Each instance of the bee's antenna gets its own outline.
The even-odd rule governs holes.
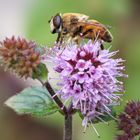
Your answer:
[[[48,23],[50,23],[52,18],[54,17],[52,15],[49,21],[48,19]]]
[[[54,16],[60,16],[61,18],[62,14],[60,13],[58,13]]]
[[[50,23],[52,21],[50,20],[47,22]]]

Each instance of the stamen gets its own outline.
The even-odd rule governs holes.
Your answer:
[[[85,133],[87,128],[87,125],[85,125],[84,128],[83,133]]]
[[[112,103],[111,103],[107,106],[117,106],[121,104],[118,102],[114,103],[116,102]]]
[[[106,105],[102,104],[104,107],[106,111],[110,112],[111,111]]]
[[[110,124],[101,118],[97,116],[96,118],[97,118],[103,122],[104,123],[108,125]]]
[[[110,45],[110,47],[106,50],[110,50],[112,47],[112,45]]]
[[[82,100],[80,100],[81,110],[83,110],[83,107]]]
[[[100,112],[96,111],[95,113],[98,113],[96,114],[104,116],[106,115]]]
[[[91,120],[89,119],[91,125],[98,137],[100,138],[100,136],[98,132],[94,126]]]
[[[97,35],[94,41],[96,44],[96,42],[98,39],[100,32],[100,30],[97,34]]]
[[[113,115],[108,112],[106,112],[110,117],[117,121],[119,120],[113,116]]]
[[[84,111],[83,111],[85,115],[86,111],[86,101],[84,104]]]

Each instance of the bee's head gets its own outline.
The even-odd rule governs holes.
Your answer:
[[[57,13],[59,14],[57,14],[54,16],[49,20],[51,31],[52,34],[56,33],[60,33],[62,29],[62,23],[63,25],[62,20],[61,14]]]

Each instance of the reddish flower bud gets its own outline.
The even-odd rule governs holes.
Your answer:
[[[122,131],[122,134],[117,137],[117,140],[121,140],[121,137],[124,140],[125,140],[124,136],[125,138],[127,135],[127,140],[130,140],[135,139],[136,136],[140,136],[140,102],[136,102],[132,101],[132,102],[127,103],[126,108],[125,106],[124,112],[119,115],[118,129]]]
[[[17,38],[17,40],[14,36],[11,38],[7,38],[2,42],[0,42],[0,53],[2,66],[3,66],[7,69],[5,70],[9,69],[18,74],[19,76],[27,78],[28,77],[32,77],[33,72],[37,67],[40,63],[41,58],[40,56],[40,52],[36,50],[37,46],[35,43],[35,42],[30,41],[26,41],[26,40],[21,38]]]

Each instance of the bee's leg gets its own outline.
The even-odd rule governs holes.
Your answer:
[[[104,50],[104,47],[102,43],[101,42],[101,47],[100,45],[101,50]]]
[[[80,45],[80,43],[82,39],[80,36],[75,36],[77,37],[73,38],[73,41],[78,45]]]
[[[101,38],[100,41],[101,45],[100,46],[101,50],[104,50],[104,45],[103,44],[104,42]]]
[[[100,49],[103,50],[104,50],[104,46],[102,41],[101,44]],[[100,50],[98,50],[97,54],[97,58],[99,56]]]
[[[56,38],[56,43],[58,43],[60,41],[61,33],[58,33],[57,40]]]
[[[60,39],[60,44],[64,43],[63,42],[64,36],[61,36]]]
[[[93,44],[95,41],[96,41],[94,36],[93,38],[92,36],[91,40]]]
[[[80,35],[83,28],[81,25],[79,28],[78,26],[75,30],[75,33],[74,31],[72,36],[75,37],[78,35]]]
[[[97,34],[95,30],[94,32],[94,40],[97,41],[99,39],[100,31],[97,32]]]
[[[61,44],[62,46],[63,38],[64,38],[61,33],[58,33],[57,40],[56,38],[56,43],[59,49],[60,49]]]
[[[93,29],[89,29],[84,32],[82,34],[83,37],[89,34],[89,33],[93,33]]]
[[[97,41],[99,37],[100,33],[100,31],[96,34],[94,31],[94,37],[95,35],[94,41]],[[102,40],[100,40],[101,44],[100,48],[102,49],[100,50],[104,50],[104,46]]]
[[[67,44],[68,44],[73,40],[71,36],[67,36]]]

